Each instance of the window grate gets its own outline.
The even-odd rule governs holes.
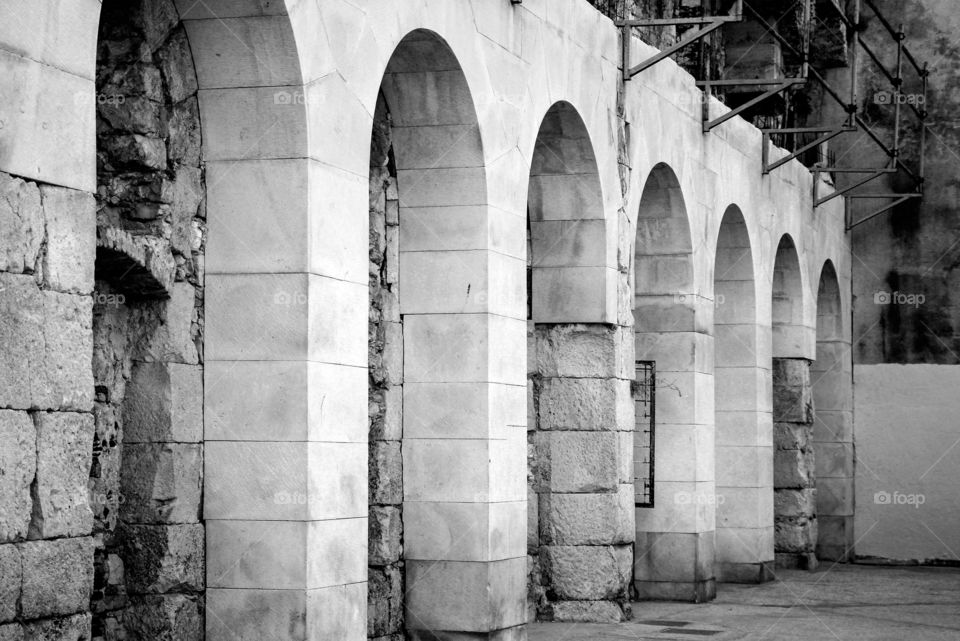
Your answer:
[[[654,507],[654,452],[656,372],[654,361],[636,361],[636,375],[632,388],[635,405],[634,468],[635,507]]]

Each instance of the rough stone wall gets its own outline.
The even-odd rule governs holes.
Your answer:
[[[95,201],[90,194],[24,180],[0,172],[0,233],[4,244],[0,256],[0,500],[0,640],[90,639],[89,601],[93,586],[94,521],[87,489],[94,429],[93,384],[90,371]]]
[[[529,608],[543,619],[570,621],[620,621],[629,617],[629,588],[632,578],[634,527],[634,489],[632,483],[633,419],[630,380],[633,374],[623,355],[632,351],[633,333],[626,327],[574,324],[536,325],[528,337],[529,414],[528,418],[529,502],[528,546],[530,567]]]
[[[201,522],[202,453],[203,257],[205,230],[197,84],[186,34],[171,0],[145,1],[134,4],[106,2],[101,15],[97,78],[98,190],[97,232],[98,244],[94,321],[95,432],[90,480],[94,508],[95,570],[92,606],[94,639],[203,639],[204,528]]]
[[[402,503],[403,499],[401,449],[402,425],[403,340],[398,293],[399,243],[399,206],[395,165],[393,159],[390,116],[382,98],[378,103],[371,145],[370,176],[370,219],[369,272],[370,279],[369,352],[369,479],[368,636],[379,641],[401,641],[404,637],[404,583]]]
[[[817,565],[815,550],[818,537],[816,511],[816,486],[813,437],[814,412],[809,360],[794,358],[773,358],[774,475],[775,559],[777,567],[815,569]]]

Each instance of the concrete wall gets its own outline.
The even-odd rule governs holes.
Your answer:
[[[957,418],[960,407],[956,391],[960,385],[960,368],[943,365],[876,364],[854,366],[855,421],[857,468],[855,523],[857,557],[867,560],[912,561],[960,561],[960,530],[957,526],[960,497],[957,492],[957,472],[960,456],[958,443]]]

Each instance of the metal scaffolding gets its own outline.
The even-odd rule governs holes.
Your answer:
[[[627,82],[647,69],[732,22],[742,22],[746,13],[759,23],[776,41],[799,59],[799,73],[793,77],[774,79],[736,78],[700,79],[696,85],[704,90],[702,118],[704,134],[767,100],[813,81],[848,114],[844,121],[811,127],[763,128],[763,173],[768,174],[840,135],[863,131],[888,159],[882,167],[864,167],[814,166],[814,208],[841,196],[847,197],[848,211],[846,225],[848,230],[909,200],[923,197],[929,67],[925,63],[921,65],[905,44],[906,37],[902,25],[895,29],[872,0],[847,0],[852,14],[838,7],[836,14],[852,35],[849,59],[850,75],[850,93],[846,100],[810,62],[812,0],[801,0],[803,15],[799,49],[778,31],[779,18],[771,24],[746,0],[736,0],[728,14],[693,18],[671,18],[617,21],[622,33],[623,81]],[[858,98],[858,65],[861,51],[865,52],[891,85],[890,101],[895,109],[892,144],[888,144],[863,118]],[[631,44],[634,27],[666,27],[670,26],[697,26],[673,45],[636,65],[631,66]],[[896,67],[891,72],[864,38],[862,12],[865,4],[897,45]],[[904,106],[910,107],[919,122],[920,135],[919,166],[913,170],[901,160],[901,149]],[[714,89],[732,87],[764,89],[761,93],[716,118],[710,119],[710,100]],[[856,190],[880,177],[902,172],[914,182],[914,191],[887,193],[864,193]],[[769,161],[774,136],[815,137],[774,162]],[[864,175],[853,183],[824,196],[820,196],[820,178],[823,173]],[[852,199],[891,199],[890,203],[855,222],[850,217],[849,204]],[[922,92],[917,100],[909,100],[903,92],[905,64],[912,66],[921,82]]]

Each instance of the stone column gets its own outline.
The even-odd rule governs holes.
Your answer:
[[[817,564],[815,549],[817,539],[816,486],[812,437],[813,431],[813,402],[809,360],[798,358],[773,358],[774,466],[775,559],[777,567],[816,570]]]
[[[632,559],[634,492],[632,483],[633,411],[630,387],[632,376],[632,331],[628,328],[595,324],[537,324],[535,329],[534,396],[530,458],[532,489],[537,506],[530,526],[538,530],[528,535],[537,543],[533,574],[542,586],[544,601],[539,604],[541,617],[557,620],[617,622],[629,617],[629,589]]]
[[[714,433],[714,383],[712,373],[713,338],[697,319],[696,310],[712,308],[713,301],[691,294],[674,297],[638,296],[636,312],[636,359],[655,361],[657,366],[654,508],[636,508],[637,540],[633,579],[640,599],[662,599],[702,602],[715,598],[715,535],[716,501],[714,471],[715,450]],[[674,331],[657,331],[670,326]]]

